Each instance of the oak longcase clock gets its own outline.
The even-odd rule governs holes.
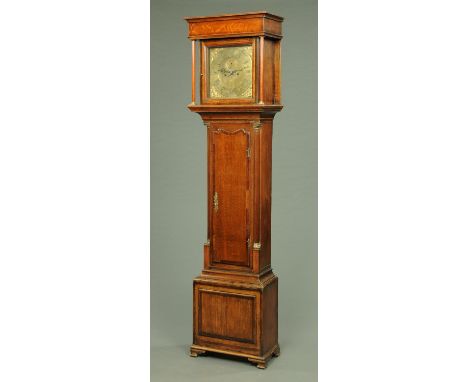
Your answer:
[[[193,280],[193,343],[190,350],[192,356],[213,352],[222,353],[246,358],[260,368],[264,368],[271,357],[279,355],[278,332],[278,280],[271,267],[270,223],[271,219],[271,165],[273,120],[275,113],[281,110],[280,51],[281,32],[283,18],[265,12],[186,18],[192,43],[192,102],[187,107],[200,115],[207,129],[208,193],[208,223],[202,273]]]

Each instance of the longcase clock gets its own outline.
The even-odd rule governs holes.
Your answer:
[[[208,195],[208,224],[202,273],[193,280],[193,343],[190,350],[192,356],[213,352],[222,353],[246,358],[260,368],[264,368],[271,357],[279,355],[278,332],[278,279],[271,269],[271,170],[273,117],[281,110],[280,49],[283,18],[264,12],[200,17],[187,17],[192,48],[192,102],[187,107],[200,115],[207,129]]]

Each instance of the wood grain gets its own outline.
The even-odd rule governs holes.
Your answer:
[[[256,323],[255,310],[256,296],[234,293],[230,293],[212,290],[201,289],[199,296],[199,330],[198,335],[203,336],[224,339],[224,340],[251,343],[255,343],[255,335]]]
[[[250,13],[212,16],[192,17],[185,18],[189,25],[189,33],[188,37],[192,39],[205,39],[250,36],[269,36],[273,38],[281,38],[282,29],[281,28],[282,17],[276,16],[266,12],[254,12]]]
[[[216,192],[218,202],[216,209],[213,202],[209,204],[213,211],[213,232],[212,237],[213,247],[213,262],[219,263],[239,265],[248,267],[250,263],[248,253],[247,243],[249,236],[248,213],[247,203],[249,184],[249,163],[248,150],[250,146],[250,133],[243,128],[238,129],[218,128],[212,130],[211,148],[213,157],[213,166],[210,170],[213,175],[213,199]]]

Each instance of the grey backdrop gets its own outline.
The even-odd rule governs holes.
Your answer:
[[[158,381],[244,381],[315,381],[317,376],[317,0],[259,0],[152,0],[151,5],[151,381]],[[189,358],[188,351],[192,338],[192,279],[200,272],[202,265],[202,245],[206,239],[206,131],[198,114],[190,112],[187,108],[191,95],[191,48],[184,16],[192,16],[247,12],[264,10],[284,17],[282,51],[282,101],[285,109],[276,115],[274,122],[272,208],[272,266],[279,279],[279,339],[282,356],[272,360],[266,370],[259,370],[246,362],[213,357]]]

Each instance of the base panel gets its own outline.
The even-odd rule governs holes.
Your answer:
[[[278,336],[278,278],[271,272],[254,282],[233,282],[229,280],[213,280],[211,276],[205,277],[204,275],[194,280],[193,329],[193,343],[190,353],[195,357],[204,352],[213,352],[246,358],[260,368],[265,368],[268,361],[272,356],[279,355]]]

